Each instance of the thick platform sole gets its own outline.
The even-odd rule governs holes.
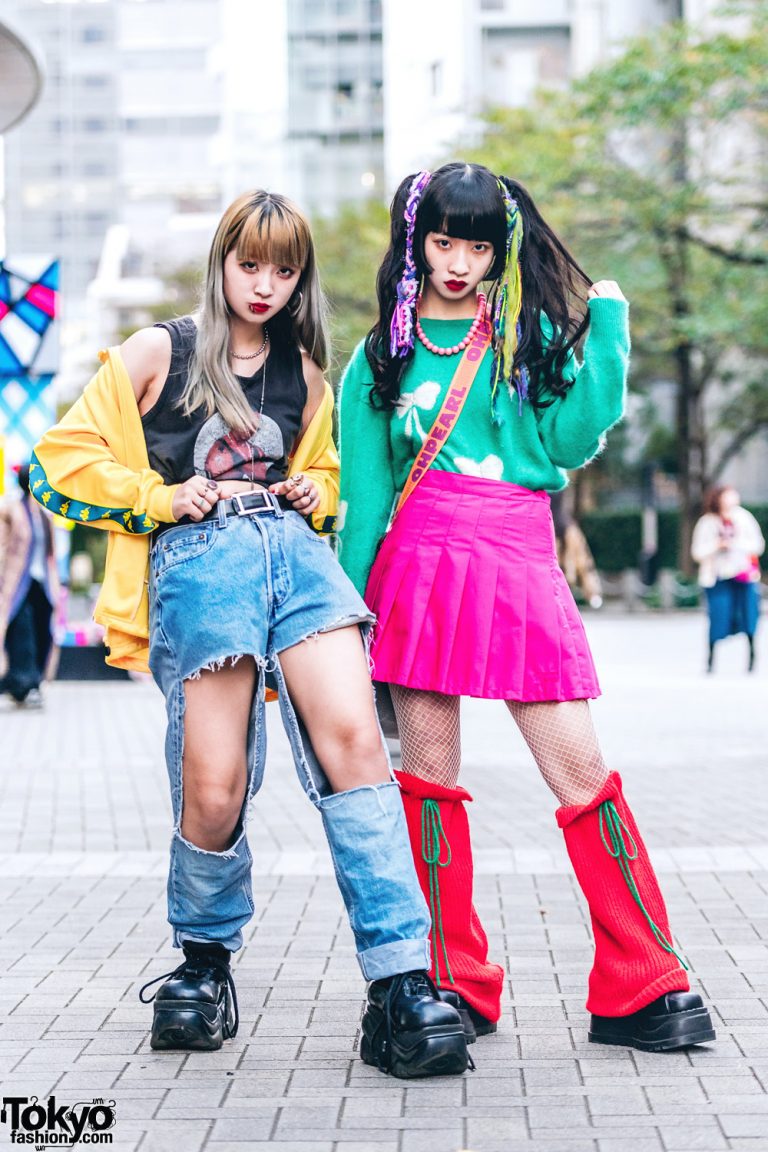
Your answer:
[[[439,988],[439,993],[442,1000],[455,1008],[461,1017],[467,1044],[473,1044],[480,1037],[497,1033],[497,1023],[485,1017],[456,992],[450,989]]]
[[[601,1018],[599,1024],[593,1023],[588,1036],[590,1042],[631,1047],[647,1052],[662,1052],[676,1050],[714,1041],[716,1035],[709,1012],[705,1007],[670,1014],[660,1018],[657,1027],[631,1025],[631,1018],[616,1017],[615,1021]]]
[[[483,1017],[482,1018],[479,1013],[474,1016],[470,1016],[476,1036],[480,1037],[495,1034],[498,1029],[497,1022],[491,1021]]]
[[[462,1028],[425,1028],[417,1033],[401,1033],[393,1040],[391,1054],[376,1052],[376,1045],[363,1029],[359,1053],[364,1063],[378,1068],[399,1079],[412,1079],[438,1076],[459,1075],[466,1071],[469,1061],[466,1039]]]
[[[180,1006],[179,1001],[167,1002],[156,1002],[150,1043],[152,1050],[174,1050],[213,1051],[221,1048],[224,1039],[222,1022],[220,1013],[214,1005],[202,1004],[191,1004]]]

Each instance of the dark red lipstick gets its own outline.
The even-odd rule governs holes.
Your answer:
[[[463,290],[467,286],[467,282],[458,280],[449,280],[445,282],[445,286],[450,290],[456,292]]]
[[[263,314],[270,309],[270,305],[265,303],[256,302],[249,304],[249,311],[259,314]]]

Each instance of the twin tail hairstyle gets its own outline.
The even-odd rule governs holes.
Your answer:
[[[377,276],[378,317],[365,342],[365,352],[373,375],[372,404],[391,411],[398,402],[404,374],[413,355],[413,312],[417,305],[418,283],[432,272],[425,258],[424,241],[431,231],[462,239],[489,242],[496,256],[487,277],[493,282],[489,302],[493,325],[494,368],[492,375],[491,415],[497,424],[499,383],[507,383],[517,391],[520,403],[526,398],[539,408],[568,391],[562,373],[571,352],[588,327],[587,293],[592,282],[538,212],[531,196],[521,184],[477,164],[451,162],[433,172],[412,173],[401,182],[392,201],[390,243]]]

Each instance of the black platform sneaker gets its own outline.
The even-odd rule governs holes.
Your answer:
[[[489,1020],[455,990],[440,988],[439,993],[442,1000],[456,1008],[462,1020],[464,1028],[466,1040],[468,1044],[474,1043],[478,1037],[489,1035],[497,1032],[497,1022]]]
[[[425,971],[413,971],[373,982],[368,988],[366,1009],[363,1017],[360,1053],[364,1062],[396,1077],[404,1079],[445,1075],[457,1075],[474,1066],[468,1052],[463,1023],[457,1009],[442,1000],[433,982]]]
[[[657,1052],[674,1050],[716,1040],[716,1035],[709,1012],[698,994],[689,992],[670,992],[660,997],[641,1009],[627,1016],[611,1017],[592,1015],[588,1040],[594,1043],[630,1046],[644,1051]]]
[[[151,1049],[216,1050],[221,1048],[223,1040],[234,1037],[238,1030],[239,1016],[235,987],[229,964],[230,952],[222,946],[214,943],[184,942],[183,947],[185,959],[176,969],[145,984],[138,995],[143,1003],[155,1002],[151,1041]],[[146,990],[161,980],[165,981],[153,996],[145,997]]]

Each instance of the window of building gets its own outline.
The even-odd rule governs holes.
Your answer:
[[[92,43],[103,42],[106,38],[106,31],[103,27],[95,26],[86,26],[81,29],[80,34],[80,40],[84,43]]]

